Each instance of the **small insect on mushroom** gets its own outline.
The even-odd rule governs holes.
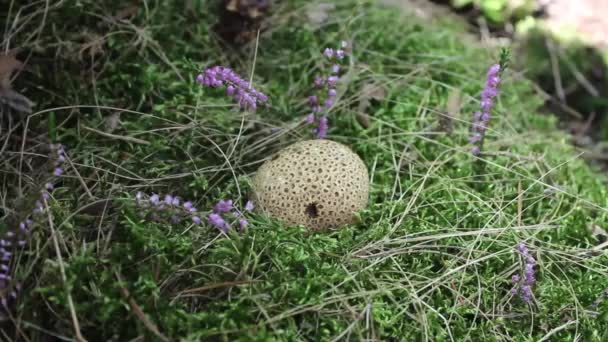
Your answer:
[[[346,146],[330,140],[309,140],[296,143],[280,151],[260,167],[253,180],[253,189],[258,210],[291,225],[300,224],[312,230],[320,230],[334,228],[354,222],[356,212],[366,207],[368,201],[369,179],[367,168],[359,156]]]

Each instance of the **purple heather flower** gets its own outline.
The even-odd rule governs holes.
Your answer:
[[[245,229],[246,227],[249,223],[246,219],[241,218],[240,220],[239,218],[239,225],[241,230]]]
[[[304,120],[308,123],[313,123],[315,121],[315,117],[314,113],[310,113],[312,114],[307,115],[306,119]]]
[[[188,201],[184,202],[183,205],[184,209],[188,210],[189,211],[193,206],[192,202]]]
[[[201,222],[201,221],[200,217],[196,216],[192,216],[192,221],[196,224],[200,224]]]
[[[317,76],[316,75],[314,82],[314,86],[318,88],[322,88],[325,83],[325,79],[323,77]]]
[[[208,216],[209,223],[225,232],[227,231],[229,227],[225,220],[218,214],[213,213]]]
[[[331,59],[332,64],[329,67],[328,76],[316,76],[313,83],[315,88],[317,88],[317,95],[309,96],[309,102],[311,106],[312,113],[307,116],[305,120],[308,124],[317,121],[318,126],[313,131],[318,138],[323,138],[327,136],[328,124],[327,113],[336,102],[333,98],[337,96],[337,92],[335,88],[339,80],[339,73],[341,69],[339,60],[343,58],[346,54],[345,48],[349,45],[346,41],[340,41],[340,47],[335,50],[328,47],[323,50],[323,55]],[[323,104],[323,109],[319,103]],[[333,58],[336,56],[337,60]]]
[[[220,200],[214,207],[213,211],[215,212],[213,213],[219,213],[228,212],[232,210],[233,206],[233,201],[231,200]]]
[[[337,84],[338,78],[337,76],[333,76],[333,75],[328,77],[327,82],[328,86],[335,86]]]
[[[536,276],[535,272],[534,267],[536,263],[535,259],[529,253],[529,249],[525,244],[521,242],[517,244],[516,249],[517,251],[525,261],[524,268],[522,276],[516,274],[512,276],[512,282],[517,283],[513,293],[515,294],[520,293],[521,297],[524,302],[530,302],[533,296],[532,287],[536,281]],[[523,282],[519,283],[523,278]]]
[[[329,58],[332,58],[334,54],[334,50],[330,48],[325,48],[325,50],[323,52],[324,55]]]
[[[52,183],[46,183],[45,185],[45,189],[51,191],[55,188],[54,187]]]
[[[41,196],[43,196],[41,197],[47,200],[50,198],[50,194],[47,192],[43,192]]]
[[[244,209],[247,211],[252,211],[254,209],[254,205],[252,201],[247,201]]]
[[[500,68],[500,64],[494,64],[488,69],[485,86],[481,93],[481,98],[480,103],[481,111],[475,112],[473,116],[472,134],[475,138],[469,140],[476,146],[472,150],[473,155],[478,155],[481,151],[486,132],[491,116],[491,111],[494,105],[494,98],[497,97],[499,92],[498,87],[500,83],[500,75],[499,77]]]
[[[203,71],[203,73],[199,74],[196,79],[201,85],[208,87],[219,87],[225,85],[227,95],[232,97],[242,108],[256,109],[259,103],[264,103],[268,101],[268,97],[264,94],[252,88],[250,84],[244,80],[229,68],[220,66],[214,66]]]
[[[150,201],[153,205],[158,206],[160,199],[159,195],[153,193],[149,200],[150,200]]]
[[[327,136],[328,126],[328,121],[327,117],[323,116],[324,117],[319,118],[319,123],[316,132],[316,134],[319,139],[323,139]]]
[[[63,169],[59,167],[56,167],[54,170],[53,175],[57,177],[61,176],[63,173]]]

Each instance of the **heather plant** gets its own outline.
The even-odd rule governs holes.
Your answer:
[[[519,242],[516,249],[523,261],[523,271],[521,275],[515,273],[512,277],[512,281],[515,285],[512,290],[513,295],[519,294],[524,302],[529,303],[533,297],[533,293],[532,289],[536,281],[536,276],[534,268],[536,264],[536,261],[529,251],[528,247],[523,242]]]
[[[40,190],[39,198],[35,201],[35,205],[28,216],[14,227],[8,229],[5,233],[4,238],[0,238],[0,299],[1,309],[6,312],[12,309],[10,305],[14,303],[22,286],[18,279],[14,279],[14,272],[13,268],[18,253],[22,252],[28,241],[32,230],[36,225],[41,223],[46,219],[45,215],[49,207],[48,201],[51,199],[51,193],[55,188],[55,184],[51,181],[44,184],[44,188]],[[49,159],[52,165],[52,176],[59,177],[64,174],[63,164],[65,163],[67,156],[62,144],[50,144],[49,147],[50,152]]]
[[[491,65],[487,72],[485,86],[481,93],[481,98],[480,103],[481,111],[476,111],[473,116],[472,135],[469,140],[474,146],[471,151],[473,155],[477,156],[481,153],[486,135],[486,130],[488,129],[492,115],[492,110],[495,104],[496,99],[499,94],[499,87],[501,80],[501,74],[507,67],[509,55],[509,51],[505,49],[501,52],[501,59],[500,64],[495,64]]]
[[[216,66],[204,70],[203,72],[197,76],[197,81],[204,86],[216,88],[222,86],[226,86],[226,94],[234,99],[234,101],[238,103],[241,108],[255,110],[259,103],[265,103],[268,101],[268,97],[264,94],[254,89],[250,83],[244,80],[230,68],[220,66]]]
[[[330,63],[329,74],[321,76],[319,75],[315,76],[314,83],[315,95],[308,96],[308,102],[310,106],[311,112],[306,118],[306,122],[312,124],[318,125],[313,131],[317,138],[322,139],[326,137],[329,127],[328,113],[335,104],[337,93],[337,86],[340,80],[340,74],[342,66],[340,62],[347,56],[349,47],[347,41],[341,41],[340,46],[335,50],[328,47],[323,50],[323,55]]]

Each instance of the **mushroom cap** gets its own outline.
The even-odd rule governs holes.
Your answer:
[[[257,209],[288,224],[301,224],[312,230],[319,230],[336,227],[353,222],[356,212],[366,207],[368,199],[369,179],[367,168],[359,156],[346,146],[330,140],[319,139],[302,141],[289,146],[280,151],[260,167],[253,179],[253,188]]]

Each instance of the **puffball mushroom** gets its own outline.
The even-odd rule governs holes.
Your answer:
[[[257,210],[279,219],[288,224],[301,224],[312,230],[319,230],[338,227],[353,222],[355,213],[367,206],[369,187],[369,178],[367,168],[359,156],[346,146],[330,140],[319,139],[302,141],[289,146],[280,151],[260,167],[253,179],[253,189]]]

